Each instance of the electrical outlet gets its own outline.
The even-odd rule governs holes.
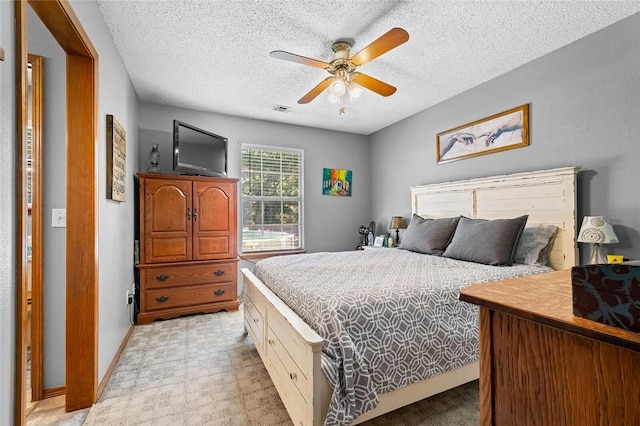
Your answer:
[[[126,305],[130,305],[132,304],[134,299],[134,295],[132,292],[128,291],[126,293]]]

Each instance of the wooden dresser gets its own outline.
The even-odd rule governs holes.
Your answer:
[[[474,285],[461,290],[460,300],[480,305],[480,425],[581,425],[640,425],[640,334],[581,318],[573,315],[570,270]]]
[[[158,319],[167,319],[186,314],[238,309],[237,284],[237,179],[153,174],[138,174],[139,186],[139,293],[139,309],[137,320],[139,324],[146,324]]]

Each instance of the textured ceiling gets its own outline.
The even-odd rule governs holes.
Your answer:
[[[270,1],[175,1],[99,0],[99,6],[141,101],[217,113],[362,134],[367,135],[533,60],[639,11],[640,1],[370,1],[362,0],[340,1],[276,0]],[[397,87],[397,93],[387,98],[366,90],[361,98],[347,105],[344,119],[340,119],[337,105],[330,104],[323,93],[309,104],[301,105],[296,102],[329,74],[325,70],[272,58],[268,54],[276,49],[326,61],[336,40],[350,40],[356,53],[393,27],[403,27],[410,35],[409,41],[359,68],[362,72]],[[275,104],[293,107],[289,113],[273,111]]]

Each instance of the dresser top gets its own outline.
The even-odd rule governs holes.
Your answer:
[[[573,308],[571,284],[571,270],[565,270],[498,281],[477,284],[461,289],[460,294],[460,300],[478,305],[492,310],[504,312],[515,316],[558,328],[573,333],[640,352],[640,334],[604,324],[573,315]]]

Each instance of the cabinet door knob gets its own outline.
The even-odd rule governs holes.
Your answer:
[[[191,209],[189,208],[187,208],[186,216],[188,221],[192,220],[191,219]]]
[[[166,281],[169,277],[169,276],[162,274],[157,276],[156,275],[156,280],[161,281],[161,282]]]
[[[216,296],[220,296],[225,293],[225,290],[221,289],[217,289],[219,290],[214,291],[214,293]]]
[[[297,378],[297,374],[295,372],[291,372],[289,375],[291,379],[292,380],[296,380]]]
[[[160,302],[158,303],[163,303],[167,301],[169,298],[166,296],[162,295],[162,296],[156,298],[156,301]]]
[[[224,270],[218,270],[214,272],[214,276],[215,275],[218,277],[222,276],[226,273],[225,272]]]
[[[198,213],[196,208],[194,208],[193,211],[193,220],[196,221],[197,219]]]

